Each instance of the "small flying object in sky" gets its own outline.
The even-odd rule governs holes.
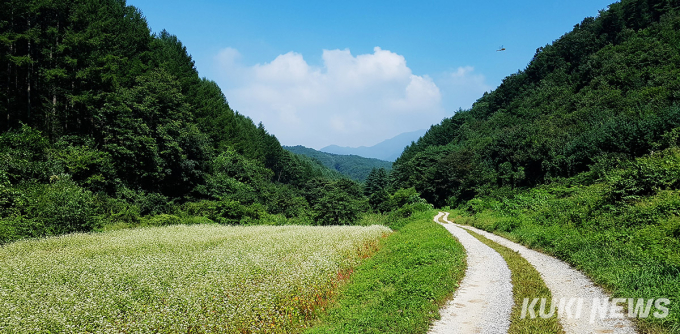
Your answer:
[[[497,52],[500,51],[504,51],[507,50],[503,47],[505,46],[501,46],[497,51]]]

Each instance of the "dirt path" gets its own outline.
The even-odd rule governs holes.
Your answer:
[[[567,334],[574,333],[579,334],[584,333],[636,333],[634,325],[626,317],[616,318],[611,317],[611,303],[607,303],[610,297],[600,288],[596,286],[582,273],[570,267],[567,263],[536,251],[532,250],[494,234],[471,227],[455,224],[448,220],[448,213],[443,216],[445,222],[449,222],[443,226],[455,226],[473,231],[497,243],[516,251],[531,263],[541,275],[546,285],[551,291],[554,300],[558,301],[557,311],[559,320]],[[593,308],[596,299],[608,307]],[[622,302],[620,313],[625,314],[627,310],[626,304]],[[540,307],[536,306],[535,310],[538,315]],[[579,304],[583,305],[579,311]],[[604,314],[605,318],[600,317]]]
[[[441,319],[431,326],[429,333],[506,333],[510,324],[510,312],[513,304],[511,274],[503,258],[495,251],[478,240],[462,229],[452,224],[441,224],[458,239],[465,248],[467,253],[467,268],[465,276],[454,296],[440,311]],[[435,217],[435,222],[445,214],[441,213]]]

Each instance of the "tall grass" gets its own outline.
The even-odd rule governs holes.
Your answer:
[[[316,227],[284,226],[227,227],[212,225],[179,225],[93,234],[79,234],[7,244],[0,249],[0,332],[82,332],[105,333],[212,332],[233,333],[256,332],[287,333],[299,331],[309,325],[333,296],[338,283],[350,269],[375,250],[381,238],[392,231],[384,226],[358,227]]]

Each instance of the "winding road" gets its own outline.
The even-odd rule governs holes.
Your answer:
[[[459,240],[466,250],[468,267],[464,278],[454,296],[440,311],[441,319],[431,325],[429,333],[435,334],[452,333],[507,333],[510,323],[510,316],[513,305],[512,288],[509,270],[503,258],[494,250],[482,243],[464,230],[470,230],[517,252],[537,269],[557,304],[558,318],[566,334],[614,333],[619,334],[636,333],[635,327],[629,319],[625,318],[626,304],[621,302],[619,312],[611,308],[610,296],[581,273],[562,261],[530,249],[501,237],[472,227],[456,224],[448,220],[448,213],[440,212],[433,220],[443,226]],[[596,301],[601,301],[599,307]]]
[[[511,272],[501,255],[462,229],[452,224],[442,224],[446,229],[454,235],[465,248],[467,253],[467,269],[464,278],[452,300],[448,302],[440,312],[442,318],[431,326],[430,333],[442,334],[447,333],[506,333],[510,324],[510,316],[513,300],[511,278]],[[435,222],[445,214],[440,212],[435,218]]]

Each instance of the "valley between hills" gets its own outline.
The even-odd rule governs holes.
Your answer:
[[[509,75],[472,104],[402,142],[375,146],[382,160],[342,154],[343,147],[327,147],[319,151],[300,146],[282,146],[276,136],[248,116],[248,110],[234,110],[217,82],[200,76],[187,47],[170,31],[152,32],[141,9],[120,0],[2,1],[0,13],[0,310],[0,333],[353,333],[680,333],[680,40],[680,2],[676,0],[622,0],[579,23],[554,42],[538,47],[525,69]],[[604,304],[584,306],[584,318],[571,317],[578,298]],[[557,307],[548,315],[543,302]]]

